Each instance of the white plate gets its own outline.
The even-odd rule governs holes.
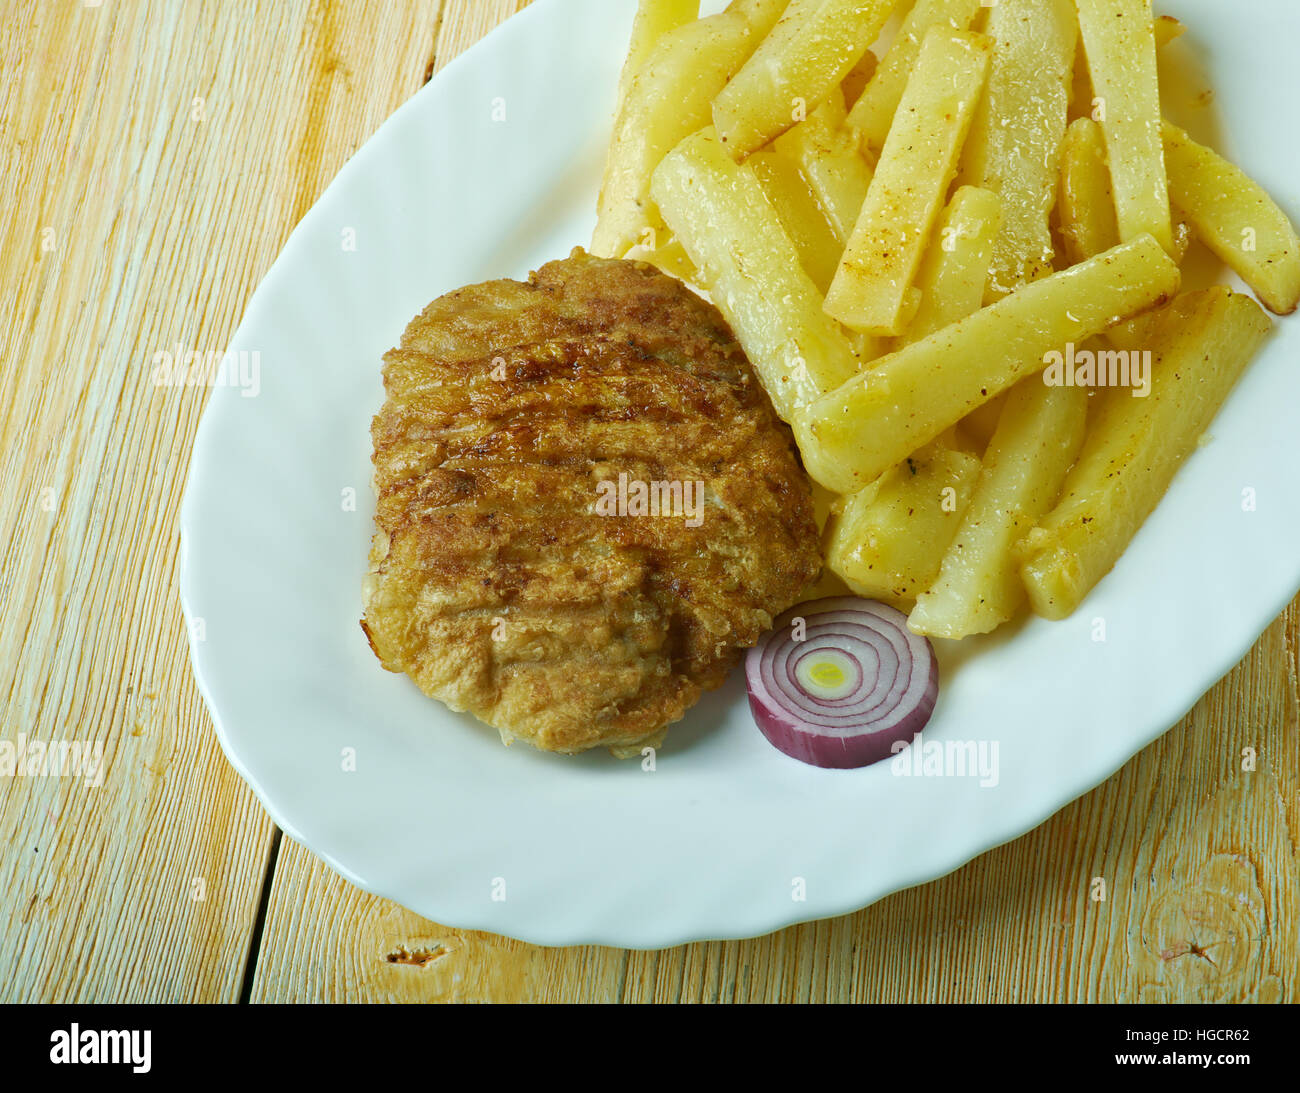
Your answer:
[[[773,750],[750,721],[739,673],[671,730],[653,773],[598,753],[569,759],[501,745],[495,732],[422,696],[408,679],[381,671],[357,625],[372,515],[369,419],[381,404],[380,357],[428,300],[465,283],[525,273],[588,239],[618,73],[634,0],[540,0],[468,52],[401,108],[353,158],[298,227],[255,295],[230,350],[260,353],[260,392],[215,387],[197,437],[184,507],[181,585],[196,674],[226,753],[279,825],[355,883],[447,925],[488,930],[543,944],[600,943],[637,948],[762,934],[791,923],[849,912],[896,890],[935,878],[1029,829],[1106,777],[1180,718],[1243,654],[1300,588],[1300,367],[1300,318],[1283,323],[1213,426],[1214,442],[1195,454],[1119,566],[1067,622],[1031,621],[1009,635],[943,650],[942,692],[927,740],[997,741],[1000,767],[995,788],[968,777],[896,777],[888,763],[853,772],[816,771]],[[1208,0],[1171,4],[1206,57],[1232,154],[1293,213],[1300,212],[1300,146],[1291,139],[1297,9],[1287,0],[1259,0],[1245,7]],[[1242,511],[1244,489],[1254,489],[1255,511]]]

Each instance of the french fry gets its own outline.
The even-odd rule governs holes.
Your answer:
[[[761,39],[770,34],[776,23],[782,16],[790,0],[731,0],[726,9],[728,13],[734,14],[745,20],[750,28],[752,34]]]
[[[1180,466],[1195,449],[1238,378],[1269,332],[1271,320],[1250,297],[1219,287],[1180,296],[1166,311],[1153,337],[1150,396],[1140,399],[1121,388],[1108,392],[1091,428],[1077,463],[1067,478],[1060,503],[1020,543],[1021,574],[1035,613],[1054,620],[1067,617],[1110,570],[1166,492]]]
[[[980,405],[963,419],[958,429],[981,454],[986,451],[996,431],[1009,391]]]
[[[801,264],[823,296],[837,268],[842,247],[806,179],[794,162],[772,150],[763,150],[752,155],[745,163],[754,171],[767,198],[798,251]]]
[[[855,492],[1023,377],[1044,370],[1047,354],[1071,342],[1080,343],[1113,323],[1169,300],[1179,287],[1178,268],[1152,238],[1146,235],[1030,285],[952,325],[881,359],[870,369],[795,414],[792,423],[808,472],[825,486],[843,493]]]
[[[662,158],[685,137],[709,124],[712,101],[731,75],[740,68],[781,14],[787,0],[736,0],[725,12],[668,30],[650,49],[627,90],[617,115],[598,202],[598,219],[590,250],[601,257],[623,257],[634,244],[652,244],[664,225],[649,195],[650,176]]]
[[[868,49],[840,83],[840,92],[846,102],[856,102],[867,85],[875,75],[878,67],[878,60],[874,52]]]
[[[1183,35],[1186,31],[1186,27],[1177,18],[1167,15],[1162,15],[1154,18],[1153,29],[1155,42],[1157,49],[1161,49]]]
[[[988,72],[991,42],[980,34],[933,29],[927,34],[843,258],[827,296],[826,312],[847,326],[872,335],[899,335],[920,301],[913,283],[926,243],[956,167],[956,162]]]
[[[1002,199],[1002,226],[996,242],[989,281],[990,299],[996,299],[1053,271],[1054,250],[1049,220],[1057,196],[1061,142],[1065,133],[1078,35],[1078,21],[1072,0],[1001,0],[990,9],[985,33],[995,42],[987,86],[976,113],[963,155],[962,178],[970,184],[995,191]]]
[[[923,260],[916,282],[921,294],[921,301],[917,312],[900,338],[894,340],[892,348],[896,349],[920,340],[970,315],[980,308],[984,297],[994,242],[1001,224],[1000,199],[992,192],[973,187],[962,187],[954,195],[936,225],[934,241]],[[978,409],[956,428],[967,434],[982,452],[996,422],[996,417],[983,436]]]
[[[865,197],[871,178],[871,171],[858,146],[856,138],[845,126],[846,113],[843,92],[836,87],[823,103],[776,140],[770,148],[754,154],[751,160],[773,153],[796,166],[830,228],[835,242],[832,278]],[[878,358],[883,352],[882,340],[848,330],[849,341],[860,364]],[[824,295],[830,283],[821,281],[820,259],[815,283]]]
[[[883,355],[885,351],[885,340],[873,336],[850,330],[841,326],[839,328],[844,334],[852,348],[861,368],[864,363],[874,361]]]
[[[697,19],[699,15],[699,0],[640,0],[635,14],[628,53],[620,77],[618,100],[620,106],[625,99],[634,79],[655,46],[666,34]]]
[[[833,515],[839,507],[840,499],[838,495],[826,489],[815,482],[810,483],[814,512],[814,517],[820,531],[824,531]]]
[[[1060,187],[1058,203],[1061,233],[1067,256],[1071,262],[1077,264],[1119,243],[1119,230],[1114,208],[1109,169],[1106,162],[1105,145],[1101,127],[1090,118],[1078,118],[1069,125],[1062,146]]]
[[[710,127],[686,139],[666,157],[653,174],[651,193],[664,217],[704,279],[710,293],[748,355],[778,414],[788,422],[796,410],[855,375],[859,365],[843,333],[822,311],[822,296],[800,263],[798,251],[786,233],[752,169],[734,163]]]
[[[937,222],[933,241],[922,261],[915,283],[921,294],[918,311],[894,346],[898,348],[919,340],[970,315],[981,306],[989,273],[993,244],[1001,225],[1001,201],[992,191],[971,187],[962,187],[956,192]]]
[[[900,27],[898,33],[871,80],[855,100],[848,116],[848,124],[860,132],[863,143],[878,153],[883,147],[926,33],[934,27],[967,30],[982,6],[981,0],[918,0]]]
[[[1040,377],[1030,376],[1010,390],[996,430],[988,446],[975,492],[945,555],[936,582],[919,596],[908,627],[919,634],[952,639],[990,632],[1014,616],[1027,598],[1012,548],[1057,501],[1064,481],[1084,442],[1089,400],[1086,387],[1047,386]]]
[[[1170,254],[1173,250],[1173,235],[1163,148],[1160,135],[1161,121],[1151,0],[1076,0],[1080,27],[1097,107],[1097,120],[1101,123],[1107,149],[1121,241],[1128,241],[1143,233],[1152,235]]]
[[[1063,146],[1059,203],[1061,233],[1067,255],[1072,262],[1078,263],[1110,248],[1118,243],[1118,226],[1114,211],[1109,170],[1106,163],[1104,141],[1100,126],[1089,118],[1082,118],[1070,123]],[[1144,344],[1150,315],[1141,315],[1108,328],[1104,336],[1115,347],[1128,350]],[[1190,241],[1190,232],[1186,223],[1179,218],[1174,225],[1174,260],[1181,262]]]
[[[973,456],[937,442],[917,452],[869,486],[841,502],[841,511],[830,519],[827,534],[827,564],[843,580],[855,594],[905,608],[936,579],[947,546],[953,539],[979,476],[980,461]]]
[[[626,256],[630,259],[648,262],[664,272],[685,282],[703,287],[699,274],[679,241],[665,230],[659,237],[656,247],[651,248],[633,247]]]
[[[965,450],[962,436],[954,428],[905,461],[906,473],[897,469],[843,501],[843,513],[831,542],[828,562],[859,594],[882,598],[897,605],[909,602],[936,577],[944,548],[968,499],[980,463]],[[994,193],[963,187],[946,208],[937,227],[937,243],[926,256],[917,282],[922,294],[922,306],[898,344],[907,344],[971,314],[981,306],[992,244],[999,222],[999,201]],[[949,496],[942,492],[948,485],[954,488]]]
[[[1062,146],[1060,191],[1058,201],[1061,230],[1068,259],[1076,263],[1103,251],[1120,242],[1103,136],[1100,126],[1089,118],[1079,118],[1070,124]],[[1182,261],[1191,242],[1192,231],[1183,213],[1175,209],[1173,223],[1174,245],[1171,255],[1178,262]]]
[[[1291,314],[1300,302],[1300,240],[1292,223],[1270,196],[1238,167],[1192,140],[1184,131],[1167,122],[1162,127],[1170,184],[1170,196],[1176,208],[1187,217],[1196,236],[1254,290],[1263,304],[1276,314]]]
[[[827,101],[776,140],[774,147],[777,151],[797,163],[831,226],[842,250],[852,231],[866,196],[872,175],[852,133],[844,127],[845,113],[842,93],[836,88]]]
[[[852,592],[828,565],[824,565],[819,577],[800,594],[800,602],[804,601],[843,595],[852,595]],[[815,518],[819,531],[824,531],[831,520],[834,512],[840,505],[840,498],[816,483],[812,483],[812,493]]]
[[[788,7],[767,38],[716,97],[713,106],[713,122],[725,146],[738,161],[788,130],[803,113],[825,100],[861,58],[883,28],[898,0],[791,0]]]
[[[1102,336],[1113,348],[1125,351],[1141,351],[1150,345],[1151,331],[1160,319],[1163,307],[1134,317],[1111,327]]]
[[[972,187],[962,187],[952,198],[936,225],[934,241],[923,260],[916,282],[921,295],[919,309],[901,337],[893,340],[892,348],[897,349],[917,341],[972,314],[981,306],[987,281],[993,243],[1000,225],[1000,200],[992,192]],[[974,433],[970,440],[982,450],[988,439],[980,440],[978,427],[971,431],[967,425],[975,424],[969,417],[939,438],[953,447],[960,447],[967,434]]]
[[[1081,49],[1077,51],[1071,95],[1071,118],[1091,116],[1096,106],[1090,77],[1088,71],[1085,51]],[[1185,33],[1186,27],[1173,16],[1163,15],[1154,19],[1153,30],[1157,51],[1161,50]]]

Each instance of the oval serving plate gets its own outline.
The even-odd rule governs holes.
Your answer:
[[[942,691],[926,740],[997,744],[996,777],[903,777],[886,762],[860,771],[815,770],[770,748],[749,718],[740,671],[671,730],[653,770],[599,753],[569,759],[501,745],[496,732],[423,696],[408,679],[381,671],[358,624],[372,513],[369,420],[382,401],[380,358],[429,299],[466,283],[527,272],[589,240],[615,89],[635,5],[633,0],[540,0],[452,63],[395,114],[345,167],[297,228],[252,300],[231,345],[258,383],[214,388],[197,436],[182,517],[181,591],[196,675],[225,752],[278,824],[351,881],[449,926],[488,930],[547,945],[593,943],[642,948],[762,934],[795,922],[850,912],[896,890],[935,878],[1027,830],[1101,781],[1178,720],[1245,652],[1300,588],[1300,433],[1292,420],[1300,399],[1300,320],[1282,323],[1213,426],[1213,442],[1194,455],[1120,564],[1068,621],[1031,620],[1005,634],[941,649]],[[1288,52],[1300,15],[1287,0],[1256,0],[1248,12],[1211,0],[1170,4],[1199,46],[1225,122],[1221,145],[1294,214],[1299,209],[1300,147],[1289,139],[1291,90],[1258,83],[1260,70],[1295,83]],[[1242,511],[1245,488],[1255,490],[1256,510]]]

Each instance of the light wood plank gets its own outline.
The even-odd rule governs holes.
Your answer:
[[[447,929],[345,883],[299,843],[283,840],[253,985],[252,1001],[346,1002],[480,1001],[567,998],[596,1002],[619,1001],[626,953],[596,946],[559,950],[542,949],[487,933]]]
[[[532,0],[447,0],[439,28],[435,71],[440,69],[511,16],[529,6]]]
[[[3,555],[0,591],[0,738],[102,742],[108,771],[99,789],[68,779],[0,778],[1,1000],[233,1000],[239,997],[274,828],[221,754],[192,679],[177,592],[178,511],[204,391],[156,389],[150,381],[153,353],[170,345],[220,349],[297,220],[351,152],[419,85],[434,53],[440,0],[394,5],[262,2],[255,6],[107,0],[98,7],[31,0],[7,15],[0,30],[3,197],[0,232],[0,523]]]

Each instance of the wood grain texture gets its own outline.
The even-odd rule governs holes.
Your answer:
[[[5,529],[0,611],[1,737],[102,741],[109,767],[99,789],[71,779],[0,779],[0,1000],[234,1000],[250,969],[253,1000],[923,1001],[1297,999],[1300,797],[1300,599],[1184,721],[1095,790],[1032,832],[932,884],[893,896],[859,913],[754,939],[638,954],[597,947],[552,950],[438,925],[348,885],[296,843],[282,841],[220,752],[191,678],[176,590],[177,513],[203,392],[156,390],[149,381],[152,353],[174,344],[221,348],[288,234],[350,155],[435,71],[522,5],[515,0],[414,0],[392,5],[299,0],[221,5],[105,0],[99,8],[26,0],[0,26],[3,145],[0,364],[0,525]],[[270,869],[265,929],[257,936],[256,911]],[[1255,770],[1243,770],[1243,749],[1254,748]]]
[[[0,942],[0,1000],[235,1000],[240,992],[275,829],[220,752],[191,675],[177,592],[178,514],[193,436],[206,398],[203,389],[159,389],[151,383],[153,353],[177,343],[203,349],[223,347],[288,234],[338,167],[421,82],[434,53],[441,2],[375,6],[298,2],[231,5],[105,0],[99,6],[30,0],[7,10],[0,34],[3,174],[0,355],[0,526],[4,527],[0,620],[1,739],[99,742],[108,767],[102,787],[67,778],[0,778],[0,890],[5,912]]]

